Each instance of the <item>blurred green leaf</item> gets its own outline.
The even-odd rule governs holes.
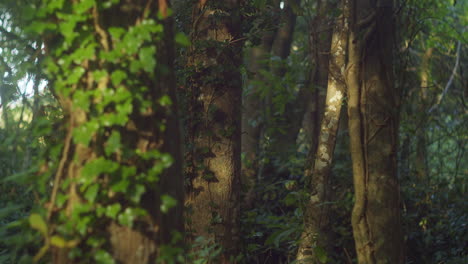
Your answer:
[[[34,213],[29,216],[29,223],[32,228],[37,230],[42,233],[43,236],[46,237],[48,236],[48,230],[47,225],[43,218],[38,214],[37,214]]]

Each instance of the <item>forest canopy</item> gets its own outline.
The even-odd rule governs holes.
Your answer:
[[[444,0],[19,0],[1,0],[0,9],[0,263],[103,263],[107,264],[192,263],[196,264],[325,263],[394,264],[426,263],[449,264],[468,263],[467,145],[468,117],[468,1]]]

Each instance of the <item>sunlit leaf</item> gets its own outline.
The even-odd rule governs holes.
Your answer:
[[[163,213],[167,213],[168,212],[170,208],[172,208],[177,205],[177,200],[172,197],[168,195],[165,194],[161,196],[161,202],[160,209]]]
[[[38,214],[37,214],[34,213],[29,216],[29,223],[32,228],[37,230],[43,234],[45,236],[47,236],[48,230],[47,225],[43,218]]]
[[[191,43],[189,39],[184,33],[180,32],[175,35],[175,42],[181,45],[182,46],[190,46]]]
[[[103,264],[113,264],[117,263],[115,261],[109,253],[101,249],[100,249],[96,251],[94,255],[94,260],[95,258],[96,263]]]
[[[117,203],[110,205],[106,207],[105,215],[109,217],[110,218],[114,219],[116,218],[118,213],[119,213],[121,209],[121,205]]]

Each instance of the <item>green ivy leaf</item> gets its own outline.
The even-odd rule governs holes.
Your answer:
[[[121,205],[117,203],[110,205],[106,207],[105,215],[110,218],[113,219],[115,219],[116,218],[118,213],[119,213],[121,209]]]
[[[127,77],[127,75],[124,71],[120,70],[115,70],[111,75],[111,80],[112,84],[116,87],[121,84],[122,80],[126,79]]]
[[[58,9],[62,9],[64,4],[65,0],[55,0],[53,1],[48,1],[47,7],[47,11],[49,11],[51,13],[56,10]]]
[[[25,31],[28,32],[32,32],[40,34],[44,34],[42,33],[47,30],[52,30],[56,29],[57,25],[53,23],[41,22],[37,21],[37,22],[31,24],[25,28]]]
[[[68,199],[68,195],[62,194],[64,193],[59,193],[58,195],[57,193],[56,204],[58,207],[62,207]]]
[[[103,264],[113,264],[117,263],[115,261],[109,253],[101,249],[98,249],[94,255],[94,258],[96,262],[96,263]]]
[[[73,69],[65,81],[66,84],[76,84],[84,73],[85,73],[85,69],[83,68],[84,67],[78,66],[74,68]]]
[[[111,186],[111,190],[115,192],[122,192],[122,193],[126,192],[127,189],[128,191],[128,187],[130,183],[131,182],[127,179],[122,179],[124,180],[121,180]]]
[[[81,90],[77,90],[73,95],[73,103],[74,107],[78,107],[83,110],[86,111],[90,110],[89,109],[90,103],[90,95],[87,91]]]
[[[76,223],[76,230],[77,230],[79,234],[84,235],[87,233],[89,226],[93,225],[92,224],[93,217],[88,215],[86,216],[84,216],[78,217],[78,219]]]
[[[155,55],[156,49],[153,45],[149,47],[144,47],[140,49],[139,54],[139,58],[143,66],[143,70],[144,70],[149,73],[153,72],[156,65]]]
[[[327,263],[328,258],[327,255],[326,251],[321,247],[320,246],[316,246],[314,249],[314,252],[317,257],[318,260],[322,263]]]
[[[99,190],[99,184],[97,183],[95,183],[93,184],[87,188],[86,192],[85,192],[84,196],[90,203],[94,203],[95,200],[98,194]]]
[[[132,113],[133,107],[131,100],[127,100],[123,102],[120,102],[122,103],[116,105],[116,111],[118,115],[124,116],[124,118],[128,117],[128,115]],[[127,122],[119,122],[116,124],[123,125]]]
[[[73,240],[67,241],[63,238],[59,236],[55,235],[51,237],[50,243],[55,246],[61,248],[69,248],[74,247],[78,244],[78,240]]]
[[[163,213],[167,213],[168,212],[170,208],[172,208],[177,205],[177,200],[170,196],[165,194],[164,193],[161,197],[161,202],[160,209]]]
[[[163,95],[159,100],[159,104],[164,107],[164,106],[168,106],[172,105],[172,101],[170,97],[167,95]]]
[[[52,236],[50,239],[50,243],[55,246],[60,248],[64,248],[66,243],[64,239],[58,236]]]
[[[105,144],[105,152],[107,156],[111,155],[111,154],[115,153],[120,150],[122,146],[121,143],[121,139],[120,132],[116,131],[112,131],[111,136],[110,136]]]
[[[88,145],[91,139],[95,132],[99,129],[99,125],[97,121],[98,120],[91,120],[86,123],[78,127],[74,128],[73,133],[73,138],[74,142],[78,144],[82,144],[86,146]]]
[[[183,33],[182,32],[178,32],[175,37],[175,42],[181,45],[182,46],[186,46],[184,47],[190,46],[191,43],[188,37]]]
[[[107,173],[111,173],[115,172],[118,168],[119,164],[113,161],[109,160],[107,160],[103,157],[98,158],[90,161],[86,163],[81,172],[81,177],[79,177],[79,183],[84,184],[82,185],[86,187],[95,181],[96,177],[102,174]]]
[[[139,202],[141,198],[146,189],[143,185],[139,184],[137,184],[136,183],[135,188],[132,192],[132,194],[130,198],[134,203],[139,203]]]
[[[143,63],[139,60],[132,60],[130,63],[130,71],[131,73],[135,73],[139,72],[142,67],[143,69]]]
[[[136,167],[134,166],[122,166],[121,168],[121,172],[122,178],[126,179],[136,174]]]
[[[81,41],[81,47],[75,50],[68,58],[68,63],[73,62],[76,64],[81,64],[84,60],[88,60],[92,59],[95,55],[95,49],[97,45],[93,42],[91,38],[84,39],[86,40]],[[65,65],[63,66],[68,67],[66,63]]]
[[[111,27],[108,29],[109,33],[114,40],[120,40],[123,34],[124,35],[126,33],[125,29],[124,29],[120,27]]]
[[[118,221],[120,224],[125,226],[132,227],[133,223],[134,220],[137,215],[135,214],[135,210],[131,208],[126,208],[124,212],[120,213],[118,216]]]
[[[108,76],[108,72],[105,70],[96,70],[92,72],[93,78],[97,81],[101,80],[101,79],[106,77]]]
[[[75,32],[75,28],[77,23],[77,21],[68,17],[68,18],[63,21],[60,24],[59,22],[60,33],[64,36],[65,40],[65,44],[66,43],[70,45],[74,42],[73,41],[79,34]]]
[[[95,0],[83,0],[76,2],[72,5],[74,10],[77,14],[82,14],[89,10],[90,9],[95,5]]]
[[[42,233],[43,236],[46,237],[48,232],[47,224],[46,223],[42,217],[38,214],[37,214],[34,213],[29,216],[29,223],[32,228],[37,230]]]
[[[86,244],[94,248],[98,248],[100,246],[105,243],[105,239],[104,239],[101,237],[94,236],[91,236],[86,240]]]

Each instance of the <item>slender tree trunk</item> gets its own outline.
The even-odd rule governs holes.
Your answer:
[[[332,20],[329,13],[336,5],[336,1],[326,1],[318,0],[317,5],[318,14],[309,26],[310,30],[310,36],[309,40],[310,52],[312,59],[313,71],[311,72],[310,81],[307,88],[307,95],[305,98],[309,99],[307,103],[302,125],[305,133],[306,144],[314,155],[317,147],[319,133],[320,129],[321,119],[323,115],[328,78],[330,46],[332,35]]]
[[[415,166],[416,174],[419,180],[423,180],[427,179],[428,174],[427,161],[427,124],[428,114],[427,114],[430,104],[428,100],[429,83],[430,71],[430,59],[433,52],[433,48],[428,48],[422,57],[421,66],[420,78],[421,78],[419,98],[418,102],[416,106],[418,110],[418,115],[421,119],[417,122],[419,126],[416,128],[418,132],[416,138],[416,149]]]
[[[265,154],[271,158],[267,164],[263,164],[262,171],[260,177],[272,175],[285,174],[289,174],[274,164],[283,164],[287,161],[290,154],[295,152],[296,139],[299,131],[302,119],[298,118],[297,112],[302,112],[304,108],[303,99],[298,97],[291,102],[288,102],[284,108],[284,112],[280,113],[273,103],[273,97],[275,97],[277,91],[273,90],[268,93],[265,99],[265,126],[264,133],[269,139],[264,150]],[[283,62],[273,61],[270,64],[270,70],[275,76],[282,77],[286,74],[286,68],[283,63],[290,55],[291,47],[297,15],[293,11],[292,5],[298,5],[301,1],[293,0],[294,3],[286,2],[282,11],[280,21],[280,26],[278,29],[273,43],[271,56],[280,58]]]
[[[9,99],[6,94],[7,92],[7,85],[3,83],[3,80],[0,80],[0,86],[4,86],[0,88],[0,94],[1,108],[3,123],[6,132],[10,130],[9,118],[8,111],[8,107]]]
[[[191,211],[188,227],[194,236],[202,236],[210,238],[223,247],[223,251],[217,263],[235,263],[232,259],[238,254],[239,242],[239,221],[241,152],[241,95],[242,83],[239,69],[242,62],[241,23],[239,13],[239,0],[224,0],[222,1],[207,1],[205,7],[198,4],[194,7],[193,18],[192,41],[194,45],[191,50],[189,65],[193,71],[190,81],[192,97],[191,105],[192,109],[197,109],[191,126],[189,130],[190,143],[193,147],[188,168],[191,181],[189,196],[186,202]]]
[[[264,126],[263,113],[264,100],[261,98],[257,83],[264,82],[260,72],[268,68],[267,62],[271,51],[275,35],[275,31],[267,31],[263,33],[261,45],[251,48],[248,64],[248,69],[252,77],[248,82],[243,96],[242,123],[242,129],[241,148],[244,156],[242,164],[241,180],[243,188],[246,194],[243,202],[247,208],[251,206],[254,199],[254,188],[256,184],[259,166],[259,156],[261,149],[261,133]]]
[[[347,70],[348,106],[351,156],[352,154],[355,195],[355,202],[352,214],[352,223],[357,255],[359,264],[378,263],[404,263],[400,214],[399,186],[396,173],[397,167],[396,159],[397,149],[399,92],[395,90],[393,82],[393,15],[392,0],[375,1],[357,0],[350,2],[352,20],[349,43],[349,60]]]
[[[286,109],[283,120],[280,124],[272,123],[271,113],[273,112],[270,96],[266,98],[261,98],[259,94],[259,89],[255,83],[265,81],[261,75],[261,70],[269,70],[273,72],[278,76],[283,76],[285,73],[285,67],[273,64],[269,65],[266,63],[271,56],[276,56],[283,60],[289,57],[297,15],[294,13],[290,3],[286,3],[283,10],[279,9],[279,2],[275,1],[274,9],[281,13],[280,18],[280,26],[275,30],[269,30],[264,33],[262,39],[262,45],[252,48],[250,59],[249,71],[254,74],[253,82],[248,84],[247,93],[244,99],[243,120],[242,151],[245,156],[242,173],[243,185],[247,192],[245,203],[250,205],[254,199],[252,192],[256,182],[259,171],[259,166],[263,166],[263,164],[259,164],[258,157],[263,150],[261,148],[261,139],[268,127],[286,126],[285,121],[288,121],[289,128],[286,134],[280,132],[276,132],[271,136],[276,144],[272,144],[276,150],[267,150],[264,152],[277,152],[283,155],[285,148],[278,146],[280,145],[289,148],[295,145],[296,137],[300,127],[300,123],[296,122],[291,126],[291,120],[298,120],[294,114],[297,110],[297,104],[290,104]],[[297,6],[298,1],[294,0]]]
[[[309,154],[310,157],[315,157],[315,163],[311,159],[306,165],[305,176],[311,179],[310,185],[311,191],[310,199],[306,207],[304,217],[304,229],[298,251],[297,260],[306,263],[320,263],[320,254],[317,253],[317,249],[327,252],[332,247],[329,237],[330,230],[329,221],[329,212],[330,206],[328,203],[330,198],[330,177],[337,133],[339,125],[341,109],[345,95],[345,85],[343,75],[345,67],[345,61],[347,42],[347,33],[348,29],[347,20],[347,12],[343,12],[344,15],[335,23],[330,51],[330,57],[327,92],[324,114],[321,124],[319,138],[318,147],[315,155]]]

